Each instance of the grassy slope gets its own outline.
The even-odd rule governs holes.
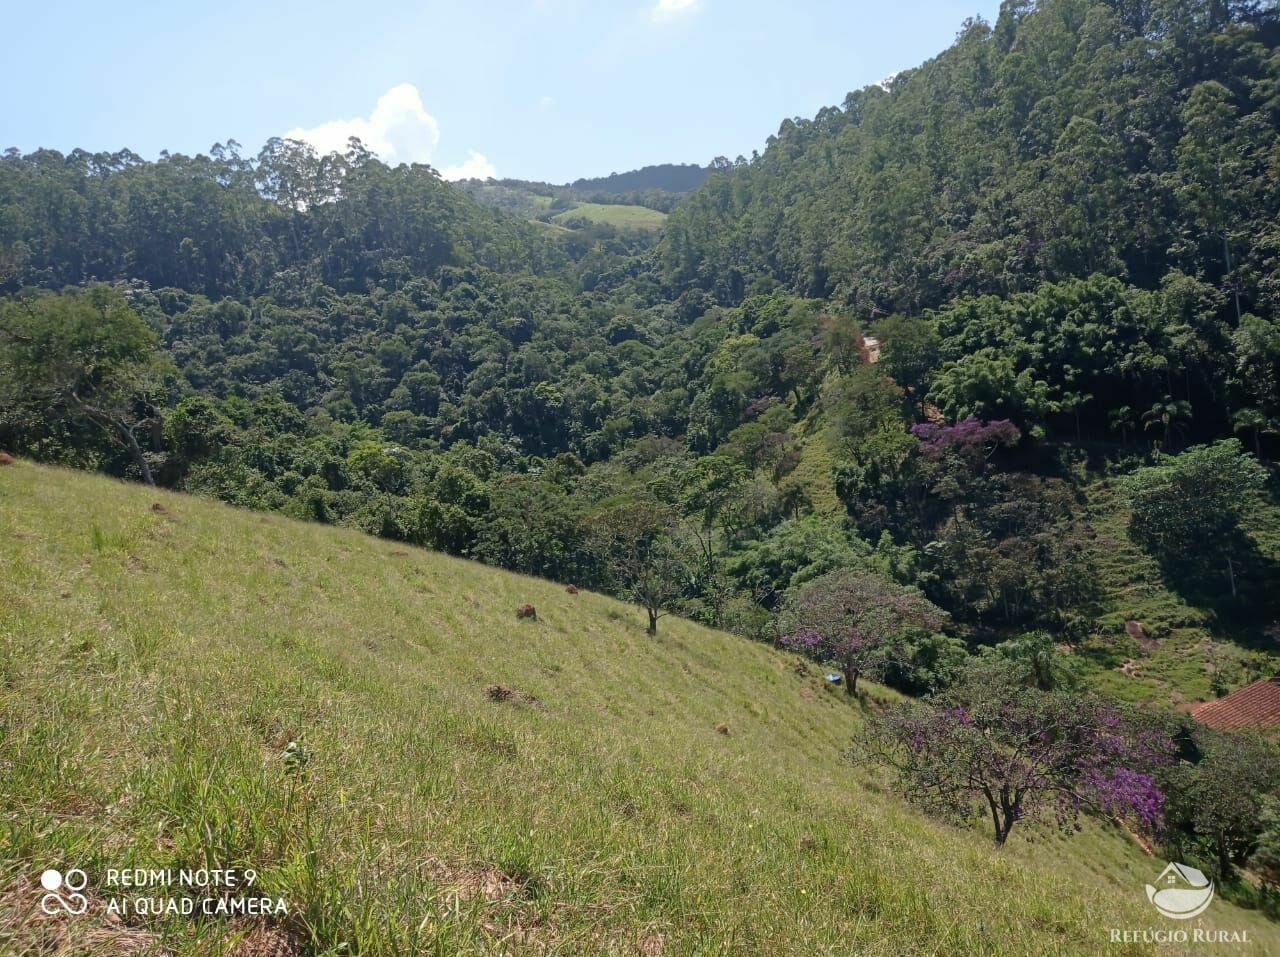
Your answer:
[[[564,224],[580,218],[595,223],[611,225],[621,229],[631,229],[654,230],[662,228],[666,220],[666,214],[646,207],[632,205],[587,203],[583,202],[553,217],[552,221]]]
[[[575,220],[585,220],[591,223],[611,225],[619,229],[652,231],[662,229],[666,220],[666,213],[636,205],[575,202],[571,208],[550,217],[550,222],[536,218],[545,215],[553,204],[551,197],[519,188],[493,184],[480,187],[474,195],[481,202],[512,210],[511,199],[518,197],[523,207],[520,214],[557,232],[569,228],[565,225]],[[507,205],[501,204],[503,199],[508,200]]]
[[[671,618],[649,639],[636,610],[612,600],[343,531],[265,516],[96,477],[20,464],[0,470],[0,952],[40,952],[40,941],[106,954],[158,939],[176,953],[218,952],[244,935],[289,934],[310,953],[408,953],[1028,955],[1147,952],[1106,943],[1106,927],[1160,925],[1141,889],[1163,867],[1115,831],[1091,828],[1070,843],[1050,834],[994,852],[983,833],[937,826],[906,809],[840,758],[860,712],[773,650]],[[94,913],[73,923],[31,921],[37,872],[50,864],[84,866],[96,899],[106,866],[192,866],[252,864],[294,910],[287,928],[176,918],[133,927],[113,926]],[[1280,952],[1280,935],[1260,918],[1217,901],[1205,925],[1247,929],[1262,945],[1231,952]],[[278,753],[296,738],[314,754],[304,782],[286,776]],[[538,704],[489,701],[483,690],[498,681],[539,697]],[[538,606],[538,623],[517,623],[512,610],[526,600]]]
[[[795,424],[791,431],[799,450],[799,460],[787,480],[801,488],[809,505],[817,515],[838,522],[846,513],[835,487],[836,462],[839,458],[839,430],[823,415],[819,401],[803,419]]]
[[[1208,606],[1178,594],[1168,585],[1157,561],[1130,540],[1127,529],[1129,515],[1104,482],[1088,488],[1091,520],[1099,533],[1089,559],[1105,589],[1102,623],[1105,631],[1084,648],[1093,684],[1111,694],[1134,701],[1149,700],[1171,706],[1212,699],[1211,678],[1215,670],[1220,671],[1228,687],[1234,689],[1280,669],[1280,654],[1260,626],[1233,627]],[[1250,518],[1250,533],[1262,555],[1280,561],[1280,509],[1267,505]],[[1154,639],[1143,643],[1125,634],[1127,620],[1138,621]],[[1226,583],[1212,583],[1225,594]]]
[[[572,234],[574,231],[557,223],[534,219],[528,221],[552,236],[562,236]]]

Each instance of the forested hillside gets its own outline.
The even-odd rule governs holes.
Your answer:
[[[708,169],[694,164],[660,164],[622,173],[613,173],[605,177],[583,178],[573,181],[570,185],[574,189],[586,192],[596,191],[619,194],[657,190],[673,193],[683,193],[695,189],[704,182],[708,174]]]
[[[356,143],[345,155],[320,156],[300,142],[272,140],[254,157],[244,157],[234,142],[193,158],[174,154],[150,163],[127,151],[105,154],[7,151],[0,164],[0,282],[8,292],[26,285],[54,288],[96,280],[141,282],[156,288],[170,287],[219,299],[286,293],[318,282],[338,292],[366,292],[398,278],[434,278],[448,265],[501,270],[554,268],[561,259],[524,224],[495,216],[442,183],[427,166],[387,168]]]
[[[229,145],[196,157],[6,152],[0,167],[0,448],[340,526],[622,596],[646,608],[650,631],[675,614],[818,659],[852,695],[861,675],[968,713],[973,668],[1015,661],[1039,692],[1075,694],[1088,686],[1134,702],[1181,706],[1275,673],[1280,622],[1280,505],[1274,461],[1280,446],[1280,25],[1275,4],[1239,0],[1006,0],[996,23],[970,22],[938,58],[780,130],[751,161],[717,162],[706,183],[675,203],[661,233],[561,220],[552,194],[530,223],[527,191],[485,200],[443,182],[429,166],[387,166],[354,141],[343,156],[276,139],[254,158]],[[1255,853],[1263,796],[1280,788],[1280,773],[1243,746],[1215,764],[1199,761],[1217,748],[1183,727],[1180,752],[1220,786],[1243,768],[1259,769],[1246,810],[1224,825],[1205,781],[1168,783],[1161,840],[1225,881]],[[875,620],[848,622],[866,607],[889,610]]]
[[[686,206],[669,231],[666,266],[675,281],[698,283],[732,299],[735,289],[771,278],[809,295],[835,295],[871,315],[931,308],[959,296],[1021,292],[1043,282],[1100,272],[1152,289],[1174,269],[1238,291],[1244,307],[1274,304],[1275,285],[1265,281],[1275,249],[1275,125],[1279,107],[1274,6],[1252,0],[1006,0],[994,25],[971,20],[946,53],[879,86],[856,91],[811,119],[786,120],[760,156],[717,177]]]
[[[1274,361],[1280,256],[1280,155],[1275,147],[1280,94],[1275,7],[1255,2],[1006,1],[995,25],[971,21],[945,54],[883,86],[860,90],[810,120],[786,121],[758,158],[717,175],[673,216],[664,245],[664,275],[679,288],[706,288],[724,303],[780,285],[804,295],[831,297],[866,319],[940,309],[941,363],[957,362],[939,383],[948,413],[1013,413],[1019,404],[1058,406],[1027,410],[1022,421],[1034,427],[1054,411],[1096,435],[1118,436],[1156,403],[1185,403],[1175,414],[1212,430],[1275,431],[1278,398],[1264,367]],[[1126,321],[1113,357],[1087,341],[1088,312]],[[1035,312],[1080,315],[1084,335],[1048,335]],[[1025,372],[1032,379],[993,402],[972,395],[989,376],[1012,383]],[[1110,399],[1092,379],[1100,362],[1120,392],[1141,381],[1139,394]],[[1068,301],[1035,307],[1052,283],[1062,284]],[[1144,327],[1167,339],[1152,342]],[[1013,341],[1018,349],[991,351]]]

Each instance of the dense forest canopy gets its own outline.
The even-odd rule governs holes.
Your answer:
[[[242,157],[238,144],[215,145],[208,156],[165,155],[151,163],[128,151],[106,154],[6,151],[0,165],[0,281],[9,292],[24,285],[54,288],[91,281],[129,280],[221,298],[249,298],[289,286],[322,283],[340,292],[366,292],[397,277],[434,277],[446,266],[472,266],[502,271],[553,269],[563,259],[526,224],[497,216],[459,195],[425,165],[387,167],[354,141],[346,155],[321,156],[303,142],[274,139],[254,157]]]
[[[856,92],[811,120],[787,120],[762,155],[719,172],[671,217],[662,249],[664,277],[678,289],[705,289],[725,304],[780,287],[837,302],[862,317],[937,315],[944,371],[938,387],[948,413],[1016,414],[1033,430],[1057,412],[1060,429],[1119,435],[1144,415],[1171,416],[1203,437],[1236,427],[1254,439],[1277,428],[1272,366],[1280,288],[1280,156],[1276,136],[1280,97],[1276,7],[1252,2],[1107,2],[1005,2],[995,25],[973,20],[944,55],[883,85]],[[992,378],[1008,383],[997,400],[982,394]],[[1126,395],[1107,395],[1107,379]]]
[[[806,295],[836,296],[869,316],[932,308],[959,296],[1019,293],[1041,282],[1100,272],[1152,289],[1174,269],[1227,287],[1246,309],[1274,305],[1275,208],[1275,127],[1279,105],[1275,5],[1220,0],[1006,1],[995,24],[969,21],[951,48],[932,62],[850,95],[810,120],[786,120],[761,155],[716,174],[671,221],[663,262],[671,280],[714,290],[723,301],[739,300],[749,285],[776,281]]]

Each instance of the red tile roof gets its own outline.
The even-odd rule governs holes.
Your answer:
[[[1220,730],[1280,726],[1280,677],[1256,681],[1222,698],[1196,705],[1191,710],[1191,716],[1201,723]]]

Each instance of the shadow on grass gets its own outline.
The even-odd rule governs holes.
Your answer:
[[[1263,552],[1252,538],[1239,529],[1235,529],[1192,556],[1165,554],[1152,550],[1166,585],[1188,604],[1208,614],[1216,629],[1238,645],[1259,650],[1276,650],[1276,639],[1265,634],[1280,617],[1280,562]]]

